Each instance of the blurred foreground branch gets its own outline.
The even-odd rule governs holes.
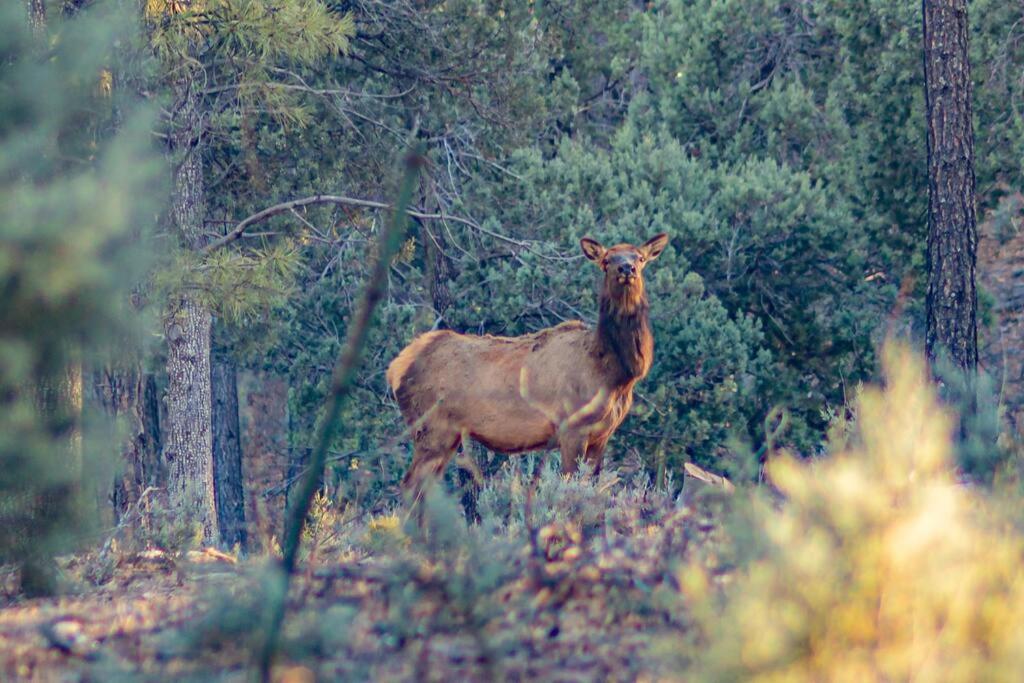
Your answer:
[[[392,219],[385,227],[379,239],[378,258],[365,288],[362,303],[356,314],[346,345],[335,366],[326,403],[326,411],[317,435],[309,466],[297,492],[294,505],[285,521],[284,546],[278,590],[271,593],[268,614],[266,636],[258,657],[259,674],[262,681],[268,682],[284,615],[290,578],[294,572],[299,548],[307,516],[320,479],[330,444],[339,427],[341,408],[351,386],[374,315],[375,310],[384,293],[388,270],[392,259],[402,244],[408,219],[407,210],[423,159],[421,149],[417,148],[406,157],[404,177],[401,184]]]

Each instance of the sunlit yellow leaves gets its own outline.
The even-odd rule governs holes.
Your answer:
[[[205,5],[204,0],[146,0],[144,11],[144,15],[148,20],[155,21],[165,17],[180,15],[187,13],[196,13],[201,12]]]
[[[97,90],[101,96],[108,97],[111,95],[113,87],[113,73],[108,69],[101,69],[97,85]]]
[[[397,514],[391,514],[374,517],[370,520],[368,527],[371,532],[392,532],[400,529],[400,520]]]
[[[403,533],[401,520],[398,515],[392,513],[371,518],[368,524],[365,536],[363,541],[367,548],[378,552],[407,546],[411,540]]]
[[[756,500],[752,520],[754,535],[767,541],[767,550],[725,591],[725,609],[696,609],[711,650],[701,669],[710,678],[801,681],[838,680],[1011,680],[1024,664],[1024,538],[1000,519],[998,508],[977,492],[958,483],[952,471],[951,418],[935,397],[922,361],[904,347],[890,346],[885,352],[886,387],[863,390],[857,406],[858,432],[846,450],[809,463],[781,454],[767,467],[770,480],[784,497],[783,501]],[[685,571],[680,576],[681,591],[689,598],[700,599]]]
[[[411,262],[415,255],[416,246],[416,242],[415,238],[408,238],[403,244],[393,259],[393,263],[400,263],[407,264]]]
[[[685,597],[692,601],[701,600],[706,597],[710,588],[710,582],[706,570],[702,567],[698,565],[688,565],[679,571],[677,578],[681,590]]]

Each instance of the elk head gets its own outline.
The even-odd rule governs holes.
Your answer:
[[[624,309],[633,308],[644,300],[643,270],[645,266],[659,256],[667,245],[670,237],[665,233],[660,233],[640,246],[620,244],[607,248],[589,237],[584,237],[581,241],[581,247],[585,256],[599,266],[605,274],[602,297]]]

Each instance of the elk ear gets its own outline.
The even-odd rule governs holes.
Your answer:
[[[580,242],[583,253],[588,259],[599,263],[607,251],[605,247],[598,242],[588,237],[583,237]]]
[[[669,243],[669,236],[665,233],[660,233],[643,244],[641,250],[645,255],[647,260],[650,261],[658,257]]]

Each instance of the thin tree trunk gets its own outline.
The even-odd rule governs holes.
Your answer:
[[[972,122],[972,85],[969,62],[967,0],[923,0],[923,31],[929,185],[928,232],[928,280],[926,348],[929,359],[947,353],[958,366],[970,372],[976,371],[978,359],[977,330],[977,299],[975,279],[977,240],[975,205],[974,144]]]
[[[290,467],[288,442],[290,425],[287,381],[282,377],[264,373],[243,373],[240,383],[241,394],[244,399],[242,418],[243,427],[242,434],[243,467],[250,550],[259,542],[261,550],[267,550],[272,537],[280,538],[285,507],[285,493],[282,487]],[[276,495],[266,496],[269,490],[281,490]]]
[[[46,26],[46,17],[45,4],[43,0],[27,0],[27,5],[29,13],[29,22],[34,35],[41,36],[45,30]]]
[[[447,328],[444,318],[452,303],[449,285],[451,277],[451,268],[445,253],[446,242],[440,230],[432,234],[424,221],[419,221],[421,239],[424,244],[425,252],[427,284],[435,314],[439,320],[435,327],[442,328]]]
[[[164,459],[168,467],[168,493],[171,506],[192,521],[201,525],[204,543],[217,544],[219,537],[214,491],[211,421],[211,369],[210,365],[212,316],[208,307],[196,294],[186,291],[173,296],[164,317],[164,331],[167,344],[167,417],[165,425]],[[177,108],[172,126],[172,157],[177,163],[170,215],[172,224],[184,248],[201,248],[205,211],[204,182],[200,150],[202,126],[198,98],[190,82],[178,84]]]
[[[285,484],[283,505],[286,512],[290,508],[293,486],[299,479],[308,459],[309,448],[295,443],[300,438],[309,438],[305,436],[310,430],[311,415],[298,415],[289,410],[288,420],[289,424],[288,429],[289,438],[287,464],[284,480]]]
[[[146,485],[159,488],[166,488],[167,474],[165,464],[161,457],[162,451],[161,428],[161,404],[160,395],[155,376],[149,372],[144,374],[142,410],[143,430],[146,440],[146,446],[144,453],[146,459],[143,468],[145,475]]]
[[[140,496],[149,487],[163,487],[163,482],[160,461],[159,423],[155,382],[152,376],[145,376],[137,362],[128,362],[118,366],[109,366],[93,372],[92,387],[94,398],[107,414],[122,421],[126,431],[121,449],[123,470],[114,479],[111,500],[115,522],[137,504]]]
[[[239,545],[244,549],[247,543],[244,485],[242,469],[242,454],[240,436],[237,375],[235,363],[229,358],[215,354],[212,363],[212,375],[211,379],[212,397],[213,462],[217,513],[222,542],[230,547]]]

